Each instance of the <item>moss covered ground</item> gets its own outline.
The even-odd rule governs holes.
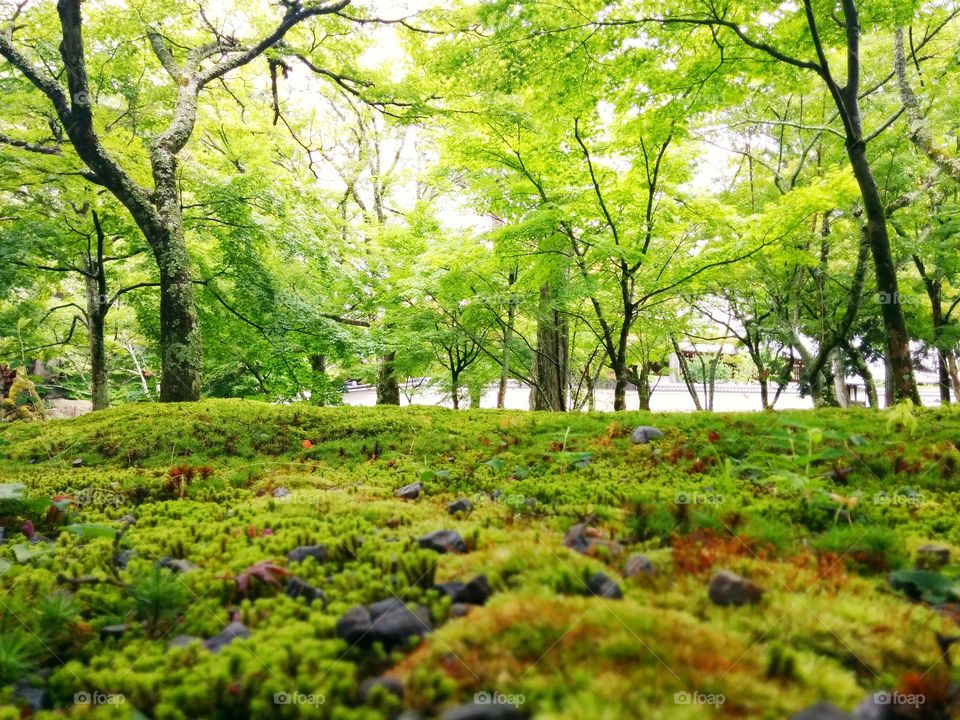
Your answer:
[[[341,718],[439,717],[466,702],[509,700],[526,716],[540,718],[784,718],[822,699],[848,711],[874,692],[924,698],[895,708],[898,717],[953,717],[954,673],[948,645],[958,618],[955,547],[960,547],[960,414],[951,410],[821,411],[756,414],[552,414],[410,408],[318,408],[209,400],[193,405],[130,405],[68,421],[4,424],[0,438],[0,717]],[[400,644],[349,642],[337,636],[337,620],[353,607],[395,597],[429,608],[434,631]],[[730,570],[764,590],[756,604],[720,607],[708,596],[708,583],[717,571]],[[486,575],[493,596],[464,615],[435,584]],[[460,533],[468,552],[436,553],[415,539],[443,528]],[[202,644],[235,620],[250,631],[215,652]],[[597,572],[618,583],[623,598],[596,597],[587,588]],[[313,601],[284,593],[293,575],[326,596]],[[403,699],[382,687],[360,692],[365,679],[387,675],[403,686]],[[565,534],[579,522],[590,547],[584,554],[564,545]],[[298,546],[325,545],[325,556],[294,563],[286,556]],[[657,426],[664,436],[643,445],[630,442],[637,425]],[[625,563],[643,553],[655,570],[624,574]],[[417,499],[399,499],[397,489],[419,481],[423,491]],[[446,506],[465,497],[473,509],[451,515]]]

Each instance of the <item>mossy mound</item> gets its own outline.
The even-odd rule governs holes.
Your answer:
[[[925,718],[948,712],[953,675],[938,640],[955,635],[954,552],[943,569],[899,576],[915,585],[891,587],[889,574],[908,568],[919,545],[959,546],[960,416],[948,410],[877,413],[864,410],[731,415],[642,413],[577,415],[407,408],[317,408],[214,400],[192,405],[131,405],[67,421],[0,427],[0,521],[7,537],[1,546],[0,703],[24,707],[25,687],[45,691],[39,716],[387,719],[407,708],[431,718],[472,699],[513,701],[528,715],[546,718],[704,717],[781,718],[822,699],[850,710],[868,693],[884,690],[925,695]],[[435,631],[396,647],[347,642],[337,636],[336,621],[351,608],[394,597],[429,610]],[[707,596],[708,581],[721,568],[749,579],[764,589],[759,603],[719,608]],[[471,578],[484,574],[494,595],[483,607],[460,608],[435,584]],[[439,528],[458,532],[469,552],[437,554],[416,541]],[[234,621],[250,630],[215,653],[203,645]],[[403,700],[380,688],[360,693],[364,680],[386,674],[403,683]],[[598,572],[619,585],[623,599],[596,598],[588,588]],[[629,432],[638,424],[660,427],[664,437],[635,446]],[[621,576],[629,556],[645,554],[656,570]],[[294,575],[326,600],[283,591]],[[297,563],[287,558],[292,549],[318,544],[326,550]],[[582,523],[581,554],[563,544],[573,524]],[[397,498],[396,489],[418,481],[423,489],[416,501]],[[447,505],[468,498],[472,509],[449,515]]]

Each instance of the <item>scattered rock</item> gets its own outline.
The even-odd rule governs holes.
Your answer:
[[[525,716],[515,706],[508,703],[496,702],[481,702],[475,701],[447,711],[442,716],[442,720],[522,720]]]
[[[315,600],[320,600],[325,606],[327,602],[327,598],[321,589],[310,585],[298,577],[293,577],[288,582],[284,591],[285,595],[292,598],[302,597],[306,599],[307,604],[311,604]]]
[[[851,720],[852,716],[829,703],[823,702],[819,702],[792,715],[789,720]]]
[[[403,684],[398,678],[386,675],[365,679],[360,685],[358,691],[358,698],[360,702],[367,702],[373,692],[376,688],[380,688],[402,700],[404,696],[404,689]]]
[[[629,557],[624,565],[623,574],[624,578],[634,578],[644,576],[650,576],[656,574],[656,569],[651,560],[642,554],[634,554]]]
[[[474,507],[472,502],[466,498],[461,498],[447,505],[446,509],[449,514],[454,515],[471,511]]]
[[[187,634],[178,634],[169,641],[167,648],[184,647],[195,641],[203,642],[201,638]]]
[[[760,602],[763,591],[759,586],[729,571],[721,570],[712,577],[709,586],[709,597],[714,604],[721,606],[741,606],[748,603],[753,604]]]
[[[423,488],[421,482],[416,482],[402,487],[394,492],[396,497],[407,500],[412,500],[416,499],[421,495]]]
[[[584,555],[592,554],[600,547],[604,547],[613,555],[618,555],[623,551],[619,543],[598,538],[598,531],[594,528],[588,526],[584,523],[579,523],[572,526],[567,532],[563,541],[564,546]]]
[[[186,573],[198,569],[197,565],[185,559],[176,559],[168,557],[164,557],[159,560],[159,565],[170,570],[175,573]]]
[[[372,624],[371,614],[366,607],[359,605],[351,608],[338,619],[335,625],[335,634],[352,646],[366,639],[370,632]]]
[[[587,581],[587,589],[589,594],[603,598],[614,599],[623,599],[622,591],[617,583],[603,573],[598,572],[591,576]]]
[[[467,553],[467,548],[466,544],[458,532],[450,530],[439,530],[423,536],[417,539],[418,544],[423,548],[432,550],[439,553],[445,553],[449,552],[460,553]]]
[[[317,545],[310,545],[297,547],[288,554],[287,557],[289,563],[298,563],[304,561],[307,557],[312,557],[319,563],[325,562],[327,555],[327,549],[325,545],[319,544]]]
[[[30,685],[22,681],[15,683],[13,694],[14,705],[21,707],[29,708],[34,714],[42,710],[46,701],[46,691],[42,688]]]
[[[487,577],[482,574],[477,576],[467,583],[457,594],[454,598],[455,603],[477,605],[484,605],[492,594],[492,592]]]
[[[455,600],[458,594],[462,591],[465,586],[465,583],[457,581],[450,581],[452,582],[439,583],[434,585],[434,589],[439,590],[443,594]]]
[[[911,718],[920,717],[912,711],[921,709],[922,706],[911,707],[907,705],[891,704],[891,694],[888,690],[869,695],[863,699],[853,711],[852,716],[855,720],[893,720],[894,718],[907,717]],[[936,711],[932,708],[928,708],[932,716],[936,715]],[[926,698],[929,703],[932,699]]]
[[[131,559],[137,555],[136,551],[132,549],[127,549],[118,554],[116,561],[116,565],[122,569],[126,569]]]
[[[102,642],[112,638],[118,640],[123,636],[127,628],[125,624],[118,624],[116,625],[111,625],[105,626],[100,630],[99,637]]]
[[[634,444],[645,444],[651,441],[659,438],[663,436],[663,432],[657,428],[652,426],[638,426],[631,432],[631,442]]]
[[[375,602],[367,606],[370,613],[371,617],[375,619],[385,614],[405,607],[403,601],[395,597],[384,600]]]
[[[484,605],[492,594],[487,577],[483,575],[479,575],[467,583],[454,581],[436,584],[434,588],[451,598],[454,603],[474,605]]]
[[[278,487],[272,491],[271,495],[275,498],[280,498],[289,497],[291,493],[287,488],[283,487]]]
[[[465,617],[476,607],[473,605],[462,603],[455,603],[451,605],[449,612],[449,617],[454,618]]]
[[[242,639],[250,637],[250,631],[246,626],[239,622],[234,621],[230,623],[222,632],[204,642],[204,646],[212,652],[217,652],[231,643],[236,639]]]
[[[420,637],[433,630],[428,609],[420,605],[408,606],[397,598],[372,604],[368,607],[355,606],[338,619],[335,628],[336,635],[351,644],[369,645],[378,641],[388,648],[404,644],[411,638]]]
[[[79,468],[83,467],[85,463],[83,458],[78,457],[73,460],[71,464],[73,468]]]
[[[951,551],[948,547],[936,544],[926,544],[917,549],[916,556],[916,566],[918,569],[939,570],[945,566],[950,562]]]

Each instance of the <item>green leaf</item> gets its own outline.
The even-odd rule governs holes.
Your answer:
[[[25,488],[25,486],[21,483],[2,483],[0,486],[0,500],[17,500],[22,498]]]
[[[15,545],[11,548],[18,563],[26,563],[35,558],[52,552],[52,545],[49,543],[39,543],[35,544],[25,543],[20,543]]]
[[[919,599],[932,604],[941,604],[953,600],[960,600],[960,586],[954,581],[936,572],[925,570],[899,570],[890,574],[890,585],[895,589],[903,592],[913,599]]]
[[[64,531],[73,533],[85,539],[104,537],[114,537],[118,531],[115,528],[103,525],[95,524],[73,524],[63,527]]]
[[[0,576],[5,574],[12,568],[12,564],[6,560],[0,559]]]

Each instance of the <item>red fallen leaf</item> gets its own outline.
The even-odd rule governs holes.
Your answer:
[[[36,535],[35,530],[32,521],[28,520],[23,523],[22,530],[23,534],[29,539],[31,539]]]
[[[313,445],[312,441],[308,439],[305,439],[302,444],[304,449],[310,449],[314,446]]]
[[[242,689],[239,683],[232,683],[228,688],[228,692],[232,695],[236,696],[240,696],[242,693]]]
[[[721,438],[718,432],[711,430],[708,434],[708,440],[712,443],[716,443]]]
[[[260,534],[261,537],[269,536],[273,536],[275,534],[274,533],[271,528],[264,528],[262,532]]]
[[[279,587],[280,583],[278,577],[288,576],[292,574],[289,570],[278,566],[269,561],[262,561],[247,568],[234,578],[236,583],[237,588],[242,595],[246,596],[248,593],[250,580],[254,578],[259,580],[263,583]]]
[[[59,494],[52,497],[51,500],[52,502],[57,503],[67,501],[69,501],[71,505],[76,505],[75,498],[71,495],[63,494]]]
[[[251,538],[255,538],[258,534],[258,530],[256,526],[251,525],[246,528],[246,535]]]

